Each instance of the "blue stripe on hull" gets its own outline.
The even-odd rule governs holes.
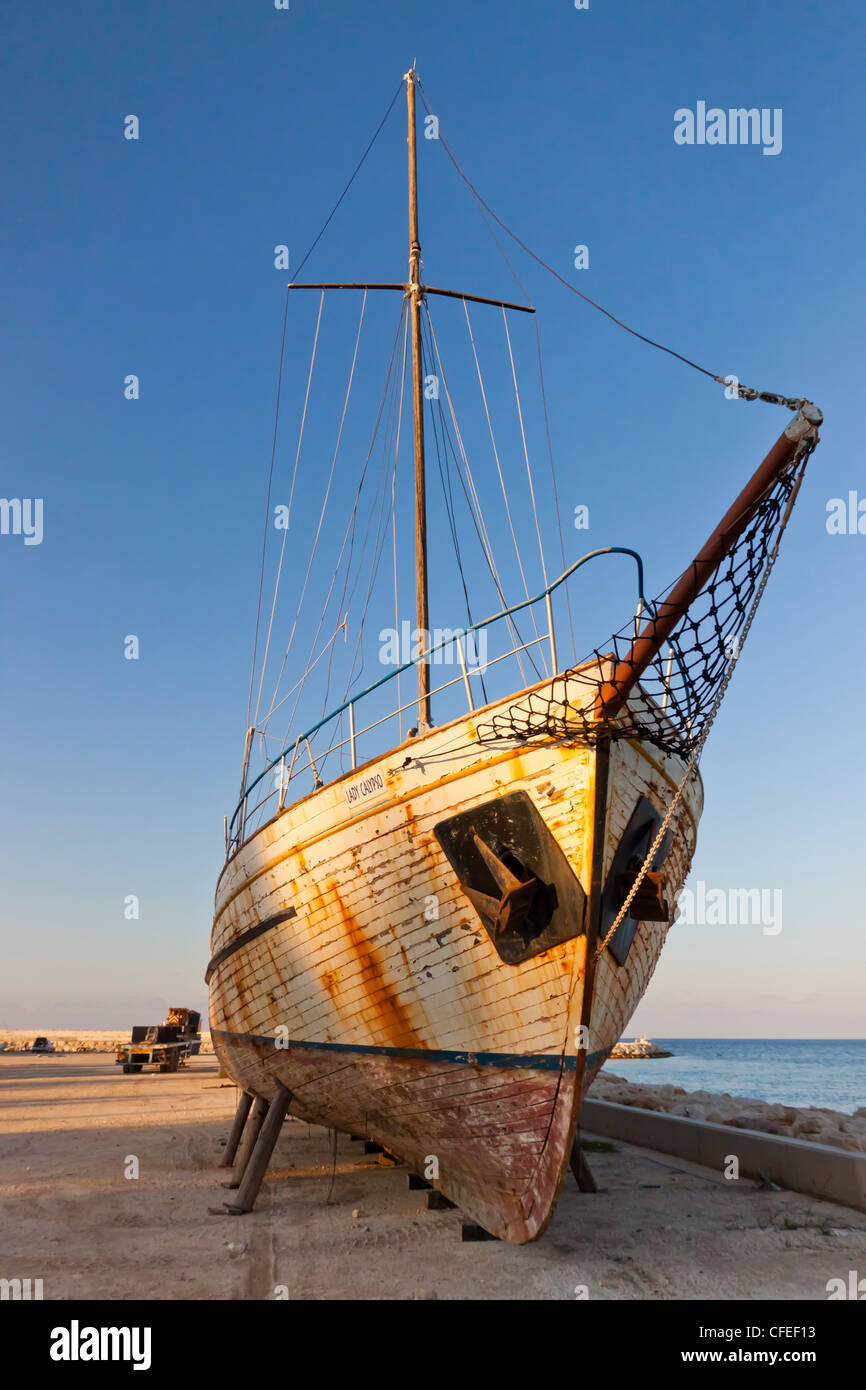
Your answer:
[[[519,1054],[477,1053],[431,1049],[418,1049],[383,1046],[290,1040],[286,1042],[266,1035],[235,1033],[215,1028],[213,1034],[228,1040],[241,1040],[266,1044],[278,1051],[304,1050],[395,1057],[409,1060],[442,1061],[470,1065],[517,1069],[575,1071],[578,1059],[575,1055],[564,1057],[554,1054]],[[588,1055],[587,1066],[591,1068],[607,1059],[610,1048]]]

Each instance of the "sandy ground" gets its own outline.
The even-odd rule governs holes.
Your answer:
[[[729,1182],[708,1170],[621,1144],[588,1153],[601,1192],[581,1195],[569,1176],[548,1233],[529,1247],[461,1243],[459,1211],[426,1211],[424,1192],[409,1191],[405,1168],[385,1166],[341,1135],[333,1177],[328,1132],[291,1119],[286,1123],[255,1212],[243,1218],[208,1214],[226,1198],[216,1163],[235,1107],[235,1087],[220,1079],[213,1059],[201,1057],[175,1075],[125,1075],[107,1059],[89,1055],[44,1057],[0,1056],[0,1277],[42,1278],[44,1298],[274,1299],[284,1288],[293,1299],[572,1299],[585,1287],[589,1299],[827,1298],[826,1281],[866,1267],[866,1217],[848,1209],[782,1191],[762,1190],[749,1181]],[[131,1155],[138,1159],[139,1177],[126,1178]]]
[[[702,1091],[689,1092],[672,1085],[644,1085],[627,1081],[604,1069],[596,1081],[593,1093],[594,1097],[693,1118],[831,1145],[850,1151],[866,1152],[866,1108],[856,1111],[854,1116],[831,1110],[813,1107],[800,1109],[749,1098],[719,1095]],[[129,1040],[129,1032],[106,1030],[46,1030],[45,1034],[54,1045],[57,1053],[109,1055],[113,1060],[117,1046]],[[671,1056],[647,1038],[618,1043],[611,1056],[612,1063],[619,1057]],[[22,1053],[30,1047],[37,1034],[30,1030],[1,1030],[0,1047],[6,1043],[7,1053]],[[213,1056],[210,1033],[205,1030],[202,1034],[201,1054]]]

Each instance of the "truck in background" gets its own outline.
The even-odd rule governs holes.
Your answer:
[[[146,1066],[157,1066],[160,1072],[174,1072],[187,1063],[189,1057],[198,1055],[201,1045],[200,1025],[201,1019],[200,1013],[184,1008],[170,1007],[164,1024],[151,1026],[132,1026],[131,1042],[118,1046],[115,1062],[122,1065],[124,1073],[139,1073]]]

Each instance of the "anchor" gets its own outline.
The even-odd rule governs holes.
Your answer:
[[[498,843],[495,850],[488,846],[474,831],[471,839],[502,893],[498,899],[466,885],[464,890],[480,914],[490,922],[494,938],[498,939],[506,933],[520,934],[535,900],[540,882],[513,854]]]

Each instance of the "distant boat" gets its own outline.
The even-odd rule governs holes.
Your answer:
[[[537,595],[435,641],[429,639],[422,308],[432,294],[496,305],[504,312],[529,308],[433,288],[421,282],[415,166],[415,70],[407,74],[410,212],[408,281],[397,286],[291,286],[299,289],[398,289],[405,297],[411,327],[415,481],[416,611],[420,648],[397,669],[293,736],[256,776],[249,768],[256,727],[247,732],[240,801],[226,828],[226,862],[218,880],[208,978],[212,1037],[219,1063],[244,1091],[266,1100],[287,1087],[293,1116],[376,1141],[432,1181],[472,1221],[505,1240],[524,1243],[544,1232],[572,1157],[582,1097],[624,1030],[652,975],[695,849],[704,793],[696,762],[761,591],[822,416],[809,402],[799,402],[793,419],[669,593],[654,604],[639,593],[637,617],[586,661],[565,660],[554,611],[576,569],[599,552],[583,557]],[[532,647],[548,669],[481,702],[467,662],[468,644],[493,631],[504,634],[501,673]],[[466,709],[433,725],[429,673],[447,651],[450,696],[464,692]],[[395,676],[417,677],[410,734],[387,738],[400,698]],[[529,613],[543,624],[530,639],[517,630]],[[338,751],[350,766],[325,771]]]

